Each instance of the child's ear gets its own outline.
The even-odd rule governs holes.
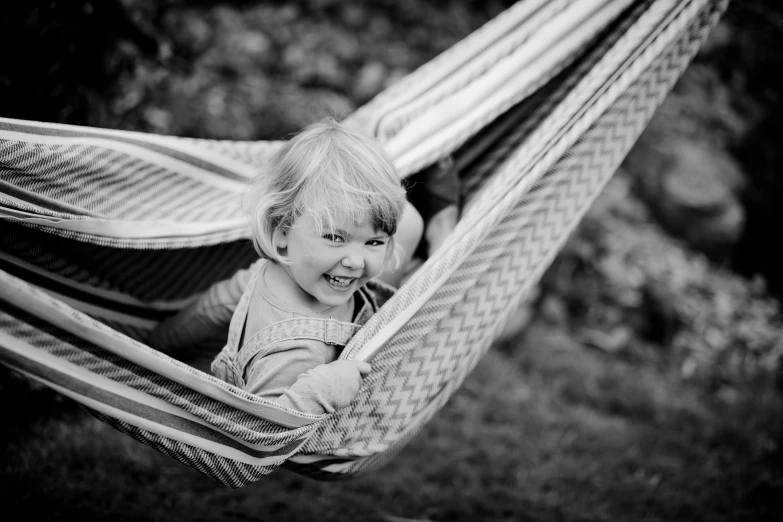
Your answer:
[[[288,239],[287,230],[282,228],[275,231],[275,240],[276,238],[275,244],[278,249],[287,249],[287,243]]]
[[[392,271],[397,269],[400,265],[402,257],[403,257],[394,239],[394,236],[392,236],[387,244],[387,248],[384,263],[384,270]]]
[[[279,229],[274,232],[273,239],[274,239],[273,244],[277,255],[284,258],[287,256],[288,236],[286,229]]]

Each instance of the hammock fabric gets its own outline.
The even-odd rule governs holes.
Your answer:
[[[284,409],[144,346],[145,334],[162,318],[181,307],[210,284],[251,263],[255,258],[237,202],[246,179],[263,169],[279,142],[233,142],[186,139],[0,118],[0,361],[72,398],[115,428],[233,488],[248,484],[281,466],[323,479],[350,477],[380,466],[404,446],[445,403],[477,363],[507,319],[541,275],[620,162],[728,5],[726,0],[523,0],[445,53],[386,90],[347,120],[383,141],[405,177],[451,154],[462,172],[465,202],[461,220],[446,246],[439,250],[355,336],[340,357],[372,359],[373,371],[350,406],[331,415],[315,416]]]

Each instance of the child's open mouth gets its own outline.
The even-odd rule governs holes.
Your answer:
[[[323,275],[327,281],[330,285],[339,289],[344,289],[349,287],[355,280],[355,278],[347,277],[332,276],[328,274]]]

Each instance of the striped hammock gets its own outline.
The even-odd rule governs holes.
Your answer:
[[[315,416],[281,408],[143,345],[148,330],[213,284],[252,262],[255,257],[237,202],[246,180],[263,169],[280,142],[236,142],[189,139],[0,118],[0,362],[72,398],[113,427],[233,488],[248,484],[281,466],[324,479],[353,476],[381,465],[401,449],[444,404],[470,372],[589,207],[726,8],[727,0],[523,0],[446,52],[389,88],[348,118],[347,122],[381,139],[405,177],[447,156],[454,157],[464,184],[462,218],[449,240],[355,336],[340,357],[372,360],[373,371],[350,406],[331,415]]]

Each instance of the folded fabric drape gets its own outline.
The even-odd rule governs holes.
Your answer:
[[[255,257],[237,203],[246,179],[262,171],[280,142],[233,142],[185,139],[0,118],[0,361],[76,400],[112,426],[230,486],[241,487],[282,465],[318,478],[349,477],[380,466],[402,448],[449,399],[560,248],[726,8],[727,0],[523,0],[451,49],[383,92],[346,121],[382,139],[404,177],[452,154],[462,174],[465,201],[461,221],[449,240],[352,339],[341,357],[372,359],[374,369],[351,406],[327,416],[312,416],[279,407],[155,351],[142,343],[151,327],[218,280],[251,263]]]

